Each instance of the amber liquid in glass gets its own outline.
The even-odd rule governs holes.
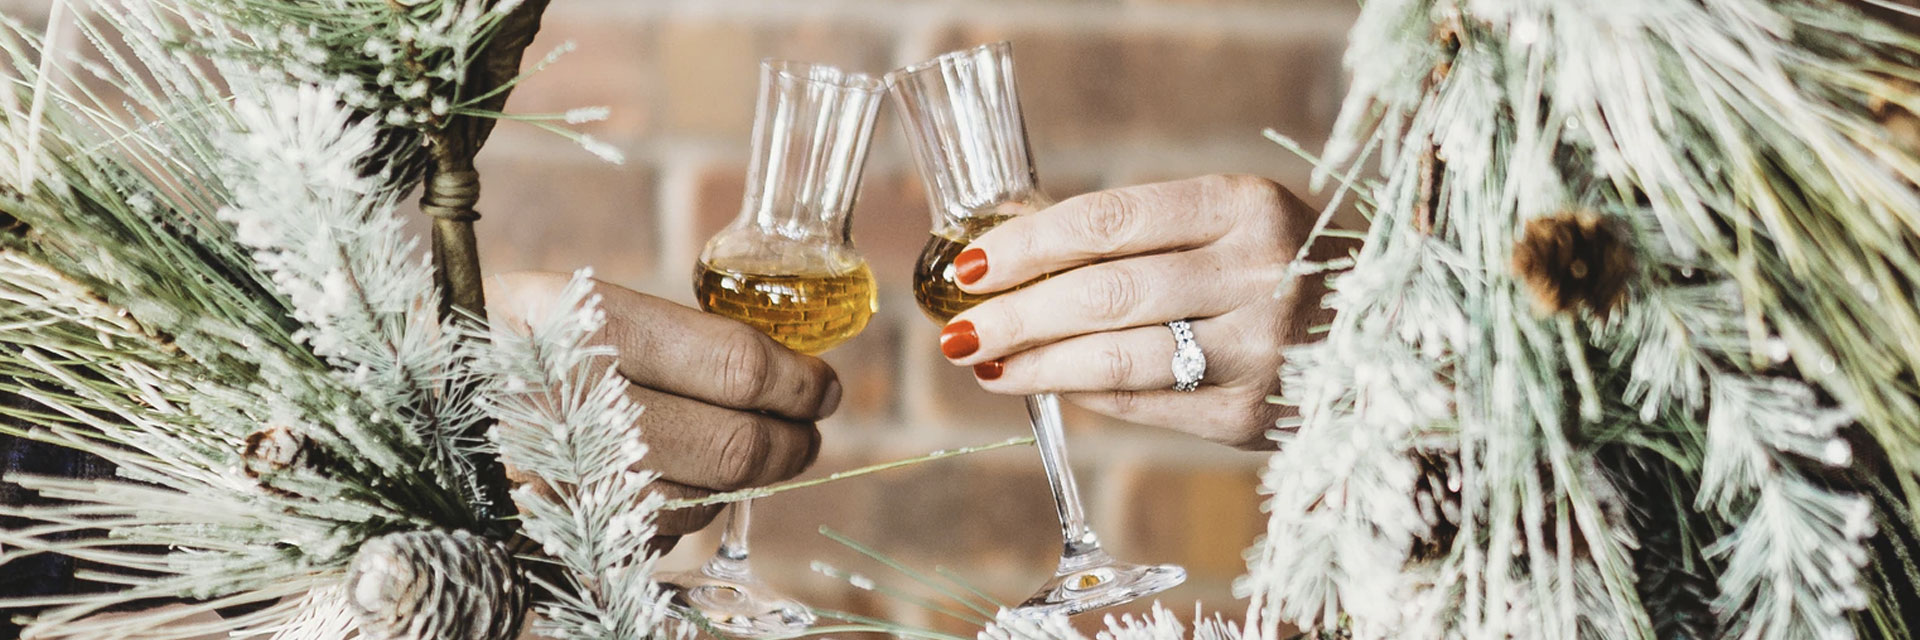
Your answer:
[[[917,261],[913,278],[915,298],[922,310],[935,320],[943,324],[959,313],[991,297],[966,293],[958,287],[953,263],[957,255],[971,242],[986,231],[1011,218],[1011,215],[983,215],[961,218],[944,228],[935,230]]]
[[[695,290],[701,309],[740,321],[751,326],[798,353],[819,354],[852,338],[863,330],[877,309],[876,285],[871,271],[863,260],[852,268],[832,270],[824,269],[817,273],[768,273],[751,265],[698,264],[695,276]]]
[[[1024,288],[1054,275],[1048,274],[1009,289],[986,294],[970,294],[961,290],[956,280],[954,260],[975,238],[1018,214],[994,213],[961,218],[945,227],[934,232],[916,262],[913,284],[916,301],[924,312],[936,321],[944,324],[954,316],[992,297]],[[1038,210],[1039,206],[1028,204],[1008,204],[1002,208],[1024,211]]]

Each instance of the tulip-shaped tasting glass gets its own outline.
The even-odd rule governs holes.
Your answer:
[[[878,78],[819,65],[768,59],[763,66],[743,208],[737,220],[709,240],[695,270],[694,286],[702,309],[749,324],[795,351],[816,355],[849,340],[865,328],[876,309],[875,285],[870,269],[852,246],[850,216],[884,85]],[[749,500],[730,508],[717,554],[698,571],[669,576],[662,581],[675,588],[677,601],[701,613],[716,629],[739,638],[791,634],[814,624],[814,616],[806,606],[774,591],[754,577],[748,566]]]
[[[919,259],[914,276],[916,301],[928,315],[943,323],[988,297],[963,293],[955,281],[954,259],[974,238],[1011,217],[1037,211],[1053,203],[1038,187],[1015,85],[1010,44],[1001,42],[949,53],[886,75],[927,193],[933,216],[932,236]],[[1064,551],[1054,578],[1020,606],[1022,612],[1073,614],[1122,603],[1172,588],[1185,580],[1185,569],[1175,565],[1138,565],[1118,561],[1102,550],[1096,534],[1089,528],[1074,477],[1067,462],[1059,400],[1053,393],[1027,397],[1028,411],[1062,525]]]

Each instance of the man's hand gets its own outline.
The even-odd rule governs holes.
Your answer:
[[[652,488],[668,499],[697,498],[717,492],[764,485],[794,477],[815,461],[821,440],[814,423],[834,412],[843,392],[832,368],[817,358],[790,351],[746,325],[607,283],[595,284],[608,321],[595,341],[618,350],[618,372],[631,383],[627,396],[645,407],[639,425],[642,439],[651,449],[642,465],[662,474]],[[514,273],[489,278],[486,293],[495,327],[523,331],[529,311],[550,307],[570,277],[552,273]],[[668,550],[679,537],[705,527],[719,511],[719,505],[660,513],[657,549]]]

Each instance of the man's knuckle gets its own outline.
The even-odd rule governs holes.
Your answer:
[[[722,445],[717,466],[721,481],[729,485],[747,485],[757,480],[771,453],[772,437],[757,420],[747,418],[729,433]]]
[[[719,349],[720,376],[718,393],[720,401],[737,407],[753,403],[765,393],[769,384],[767,373],[771,365],[772,355],[768,347],[757,335],[743,331],[730,334],[722,340]]]

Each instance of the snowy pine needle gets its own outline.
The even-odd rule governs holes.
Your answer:
[[[496,332],[493,349],[476,364],[486,383],[480,403],[498,423],[491,434],[504,462],[532,479],[514,493],[524,513],[522,532],[567,571],[568,585],[546,584],[560,597],[535,607],[542,617],[533,628],[554,638],[622,640],[689,636],[693,628],[677,622],[667,623],[668,595],[652,578],[656,554],[646,548],[655,531],[653,520],[664,499],[646,488],[659,474],[638,469],[646,453],[635,423],[643,409],[625,396],[629,384],[614,369],[611,350],[588,342],[606,322],[588,272],[574,276],[551,308],[526,310],[527,333]]]
[[[400,143],[420,125],[370,117],[371,110],[460,97],[458,70],[497,21],[501,4],[413,1],[409,20],[385,20],[402,6],[386,2],[328,1],[332,14],[299,4],[242,0],[100,0],[60,29],[85,44],[79,52],[51,50],[33,26],[0,20],[0,46],[14,81],[0,88],[0,147],[25,151],[33,162],[12,163],[0,208],[0,390],[28,401],[7,410],[7,433],[91,452],[118,466],[117,479],[5,478],[56,502],[0,510],[36,524],[0,533],[0,565],[29,554],[58,553],[95,564],[78,578],[118,586],[103,593],[0,601],[0,608],[49,607],[28,629],[48,637],[100,638],[103,628],[141,638],[197,637],[209,633],[325,628],[341,624],[325,591],[338,582],[361,542],[387,532],[422,529],[469,529],[502,537],[513,524],[492,520],[472,460],[495,445],[468,436],[485,416],[476,388],[489,347],[469,338],[483,331],[461,316],[443,320],[425,253],[402,233],[394,204],[415,186],[417,149]],[[336,66],[340,60],[362,60],[384,31],[341,28],[329,18],[357,15],[410,32],[411,51],[432,59],[382,62],[442,76],[421,91],[408,83],[369,99],[341,78],[370,71]],[[89,620],[92,612],[157,599],[195,599],[185,607]],[[256,612],[182,628],[178,617],[251,602]],[[278,457],[250,459],[263,433],[278,439]],[[628,519],[622,539],[644,538],[647,524]]]
[[[1653,638],[1671,615],[1716,620],[1720,637],[1756,640],[1859,637],[1903,632],[1902,592],[1916,583],[1903,536],[1870,545],[1877,531],[1915,529],[1910,506],[1920,499],[1920,396],[1908,382],[1919,368],[1920,315],[1911,299],[1920,270],[1916,150],[1887,135],[1878,118],[1920,106],[1913,79],[1920,41],[1832,1],[1373,0],[1364,4],[1346,59],[1354,81],[1316,179],[1355,188],[1373,223],[1350,269],[1333,276],[1328,304],[1340,313],[1325,340],[1289,353],[1286,395],[1301,409],[1265,477],[1273,517],[1267,541],[1252,552],[1247,586],[1263,624],[1278,619],[1375,638]],[[1528,220],[1589,211],[1628,233],[1633,269],[1619,309],[1532,311],[1528,302],[1543,273],[1516,273],[1512,257]],[[1639,523],[1623,486],[1691,491],[1665,519]],[[1651,590],[1717,583],[1711,602]],[[1680,539],[1666,557],[1641,552],[1642,538]],[[1380,181],[1354,182],[1354,170],[1377,155]],[[1642,576],[1678,572],[1700,579],[1648,582]],[[1654,609],[1652,603],[1695,603],[1697,611]],[[1296,275],[1345,266],[1301,264]]]

